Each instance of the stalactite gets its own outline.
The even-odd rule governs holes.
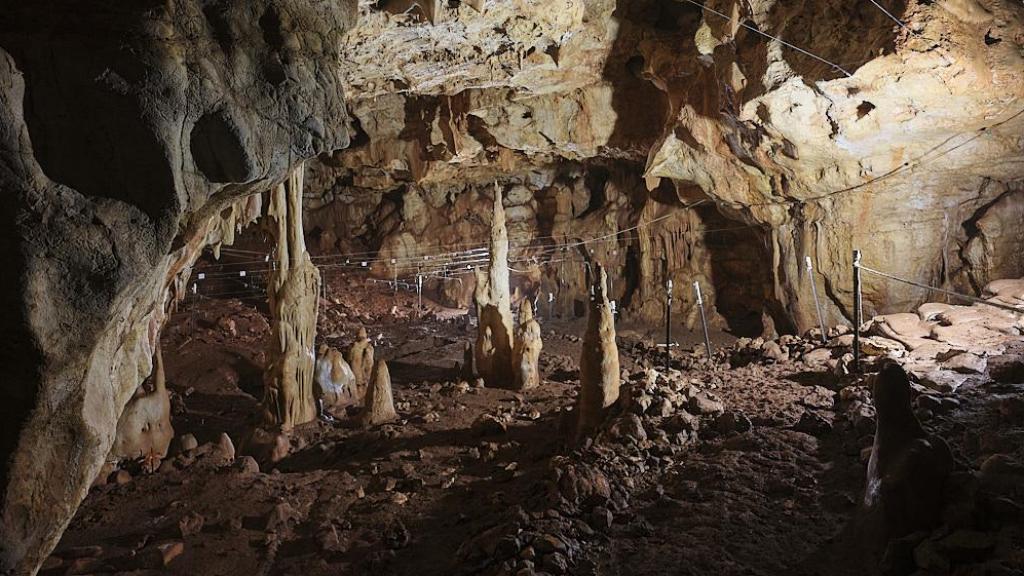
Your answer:
[[[301,204],[303,181],[303,168],[300,164],[290,175],[287,183],[281,184],[272,192],[268,214],[277,225],[272,230],[276,240],[276,269],[271,275],[268,287],[272,320],[273,343],[265,379],[264,411],[267,422],[287,430],[296,425],[312,421],[316,416],[313,391],[314,381],[314,349],[320,278],[319,272],[306,251],[303,233]]]

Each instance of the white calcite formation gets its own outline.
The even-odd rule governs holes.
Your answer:
[[[586,330],[583,339],[580,361],[580,391],[577,404],[577,427],[576,432],[578,439],[590,433],[604,420],[604,410],[618,401],[620,389],[620,368],[614,321],[607,295],[607,276],[603,266],[595,266],[594,294],[590,303]]]
[[[486,270],[478,269],[476,273],[477,284],[474,297],[479,325],[475,348],[475,366],[479,374],[490,387],[509,387],[513,381],[513,326],[508,261],[508,238],[501,189],[496,186],[494,191],[493,212],[491,224],[489,265]]]
[[[278,186],[271,195],[268,214],[277,226],[272,230],[277,243],[276,249],[277,265],[270,278],[268,289],[270,296],[272,339],[269,365],[265,374],[263,407],[267,423],[288,430],[295,426],[314,420],[317,413],[314,396],[314,347],[321,276],[306,250],[303,232],[301,204],[303,183],[303,171],[300,167],[293,171],[287,182]]]
[[[524,298],[520,305],[519,321],[513,353],[513,361],[514,375],[513,387],[519,389],[528,389],[537,387],[540,383],[539,360],[543,345],[540,325],[534,316],[532,304]]]

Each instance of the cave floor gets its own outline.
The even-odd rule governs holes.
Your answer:
[[[154,573],[248,576],[259,574],[380,574],[425,575],[503,573],[503,557],[519,557],[519,568],[504,560],[504,574],[560,573],[612,575],[698,574],[863,574],[860,558],[844,531],[856,511],[866,467],[860,451],[871,443],[870,428],[840,424],[836,377],[793,362],[735,368],[704,361],[682,362],[684,376],[712,391],[727,409],[747,415],[753,426],[747,433],[703,427],[698,441],[682,446],[573,449],[565,443],[567,414],[576,394],[579,323],[544,327],[543,386],[523,393],[456,383],[452,370],[472,332],[460,319],[439,312],[428,320],[411,319],[411,296],[402,296],[398,313],[384,291],[351,289],[325,303],[319,331],[331,345],[344,345],[359,321],[373,326],[378,356],[389,360],[400,422],[364,431],[343,414],[334,425],[316,421],[294,431],[289,457],[263,469],[180,456],[156,473],[137,471],[93,488],[46,566],[43,574]],[[226,432],[243,455],[248,432],[257,421],[261,371],[270,327],[252,301],[201,299],[174,315],[162,338],[176,434],[192,433],[202,446]],[[959,457],[970,462],[998,447],[1021,455],[1022,426],[999,420],[999,396],[980,382],[966,386],[959,408],[925,423],[948,438]],[[566,455],[604,471],[613,487],[608,516],[578,515],[559,490],[559,469]],[[656,354],[627,334],[619,337],[624,371],[636,371]],[[546,550],[535,533],[556,536],[562,544]],[[478,420],[487,413],[504,419],[504,426]]]

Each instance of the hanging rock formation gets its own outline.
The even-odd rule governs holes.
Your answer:
[[[170,419],[171,408],[160,346],[157,344],[153,373],[148,380],[152,382],[153,390],[147,391],[144,383],[139,388],[118,419],[116,436],[107,461],[115,461],[143,459],[145,468],[153,472],[167,454],[169,446],[174,436],[174,431]]]
[[[541,329],[540,325],[534,317],[532,305],[528,299],[523,299],[520,304],[519,325],[514,348],[514,379],[513,386],[517,389],[528,389],[536,387],[540,384],[539,360],[542,349]]]
[[[355,1],[237,0],[80,4],[64,0],[43,0],[5,4],[0,24],[0,187],[5,192],[0,217],[0,259],[9,268],[0,292],[5,312],[0,320],[0,362],[6,369],[0,402],[0,573],[32,574],[54,546],[111,449],[119,416],[141,382],[151,373],[156,337],[173,300],[183,297],[191,267],[205,245],[225,241],[225,218],[241,226],[250,203],[246,197],[263,192],[285,179],[294,162],[348,146],[350,127],[338,71],[338,43],[355,21]]]
[[[933,528],[937,523],[941,514],[943,489],[946,480],[953,469],[954,463],[949,447],[942,439],[928,436],[922,428],[911,408],[910,383],[906,373],[895,361],[887,361],[875,379],[873,395],[877,416],[875,437],[868,466],[864,503],[867,512],[873,516],[868,529],[883,542],[888,539],[901,537],[917,530]]]
[[[580,392],[577,404],[577,439],[591,433],[602,421],[605,409],[617,401],[620,389],[620,368],[614,321],[607,295],[607,275],[602,265],[596,265],[595,270],[594,294],[590,303],[587,328],[583,339],[580,363]]]
[[[364,401],[367,389],[371,381],[372,372],[374,367],[374,348],[368,337],[365,327],[360,327],[356,340],[349,349],[348,362],[355,376],[355,383],[354,400],[359,403]]]
[[[370,386],[367,390],[364,411],[361,417],[361,421],[364,426],[373,426],[397,420],[397,414],[394,405],[389,371],[385,360],[378,360],[374,365],[373,373]]]
[[[508,257],[509,244],[501,188],[495,185],[490,237],[490,248],[489,265],[487,271],[477,269],[476,274],[477,285],[474,297],[479,325],[475,351],[477,371],[489,387],[509,387],[513,380],[513,324],[509,278]]]
[[[316,363],[317,396],[325,410],[338,410],[355,403],[355,374],[341,352],[324,344],[319,347]]]
[[[264,393],[263,406],[267,423],[288,430],[297,425],[314,420],[317,414],[314,396],[314,347],[320,288],[320,274],[306,250],[303,232],[301,203],[303,183],[303,170],[301,166],[291,173],[287,182],[280,185],[272,192],[268,214],[276,223],[275,230],[277,267],[271,275],[268,286],[272,324],[273,341],[268,368],[264,377]]]

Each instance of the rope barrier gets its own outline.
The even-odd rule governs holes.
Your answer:
[[[1016,313],[1024,313],[1024,308],[1019,308],[1012,306],[994,302],[981,298],[927,285],[925,284],[902,278],[870,268],[861,264],[855,264],[855,267],[872,274],[910,285],[977,303],[994,307]]]

